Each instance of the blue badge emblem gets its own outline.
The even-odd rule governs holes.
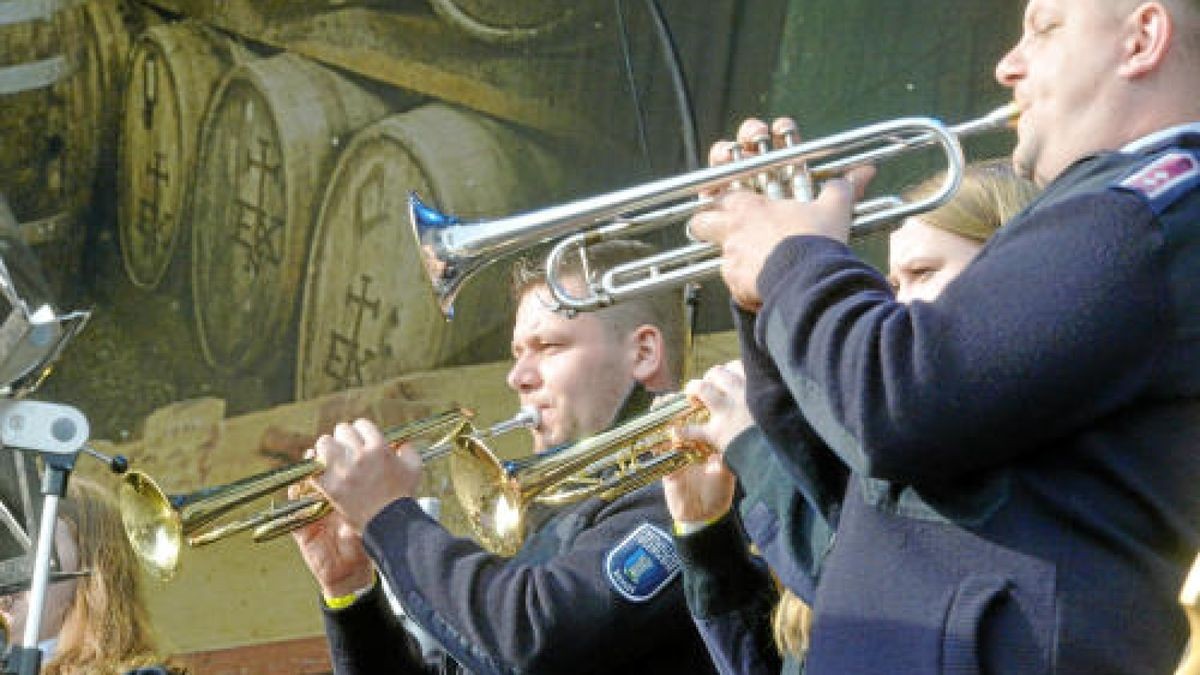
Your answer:
[[[644,522],[623,539],[619,544],[609,551],[605,559],[605,569],[610,585],[626,599],[636,602],[643,602],[652,598],[680,573],[681,563],[671,537],[664,530]]]

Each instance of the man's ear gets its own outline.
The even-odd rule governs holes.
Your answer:
[[[665,386],[663,382],[667,377],[666,355],[664,349],[665,342],[662,333],[657,327],[648,324],[644,324],[634,329],[630,338],[633,351],[633,375],[636,380],[652,390],[660,389]]]
[[[1175,31],[1175,26],[1171,15],[1161,2],[1156,1],[1142,2],[1126,16],[1126,33],[1123,39],[1123,49],[1122,60],[1117,72],[1125,77],[1138,78],[1155,71],[1163,61],[1172,42]]]

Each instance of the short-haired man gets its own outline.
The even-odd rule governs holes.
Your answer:
[[[456,538],[423,513],[412,498],[421,474],[420,460],[411,446],[393,453],[372,423],[361,420],[340,426],[317,442],[315,451],[328,467],[317,483],[338,511],[296,535],[301,551],[322,588],[335,668],[339,673],[397,672],[402,666],[427,672],[530,673],[644,672],[687,673],[712,671],[701,643],[687,616],[662,488],[654,484],[608,502],[593,498],[558,510],[542,522],[512,559],[490,555],[472,542]],[[518,307],[512,342],[514,362],[507,379],[523,404],[537,408],[542,422],[533,432],[534,449],[541,454],[596,432],[645,409],[652,393],[678,386],[682,356],[683,314],[680,293],[668,292],[571,318],[555,311],[543,278],[524,265],[514,281]],[[397,626],[374,579],[375,567],[409,615],[447,651],[433,663],[422,663],[413,642]],[[599,270],[648,252],[644,245],[614,241],[597,248],[591,261]],[[582,272],[568,269],[564,282],[578,289]]]
[[[894,672],[1091,673],[1170,672],[1184,647],[1187,627],[1175,599],[1200,542],[1200,221],[1200,6],[1192,0],[1029,0],[1021,39],[995,69],[1021,111],[1014,165],[1046,188],[1032,206],[1003,227],[971,265],[933,302],[896,303],[885,279],[846,248],[851,206],[867,172],[828,183],[815,203],[767,202],[753,194],[732,191],[692,223],[694,234],[722,246],[726,281],[739,305],[749,402],[755,419],[769,435],[782,433],[777,412],[765,409],[755,393],[786,385],[800,412],[852,472],[833,548],[825,559],[814,599],[814,624],[805,666],[808,673]],[[781,459],[803,472],[784,444],[776,444]]]

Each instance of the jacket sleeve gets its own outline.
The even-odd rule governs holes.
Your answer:
[[[679,562],[670,538],[662,492],[653,486],[625,495],[586,518],[574,510],[544,527],[556,529],[539,541],[554,549],[539,559],[499,557],[486,552],[471,540],[456,537],[427,517],[411,499],[397,499],[367,524],[363,537],[368,551],[410,617],[433,635],[461,665],[476,673],[539,672],[581,672],[580,655],[593,655],[592,667],[606,654],[616,656],[651,649],[686,610],[682,595],[671,581],[679,572]],[[610,583],[605,571],[616,542],[651,525],[661,536],[671,569],[647,597],[625,597]]]
[[[333,668],[336,675],[363,675],[385,672],[424,673],[439,673],[454,672],[442,666],[423,663],[419,645],[405,629],[389,605],[381,586],[377,585],[374,589],[348,607],[332,611],[322,603],[324,624],[329,643]]]
[[[719,521],[697,532],[677,538],[681,558],[684,564],[684,588],[689,610],[714,663],[722,675],[774,675],[780,672],[782,662],[774,645],[770,622],[771,610],[777,598],[770,578],[764,566],[750,555],[747,542],[731,513]]]
[[[815,590],[822,562],[832,546],[835,528],[840,509],[840,500],[807,477],[799,483],[789,478],[782,466],[780,457],[757,427],[752,427],[735,438],[724,453],[725,461],[737,476],[742,492],[737,501],[737,510],[746,533],[779,581],[810,605],[814,602]],[[827,495],[823,510],[815,495]],[[806,452],[806,448],[792,448],[797,455]]]
[[[785,473],[790,475],[796,488],[818,515],[831,525],[836,523],[850,468],[837,454],[832,451],[805,418],[788,388],[788,384],[768,353],[755,342],[755,315],[734,307],[734,317],[747,379],[746,399],[764,442],[774,450]],[[748,487],[749,467],[735,468],[743,487]],[[734,455],[749,456],[759,453],[735,451]]]
[[[754,342],[770,359],[804,416],[848,466],[871,476],[902,483],[943,482],[963,473],[995,466],[1120,407],[1142,391],[1161,361],[1169,310],[1162,233],[1153,214],[1138,198],[1110,191],[1066,198],[1008,226],[934,302],[896,303],[883,277],[840,243],[823,237],[799,236],[782,241],[769,257],[757,281],[764,302],[754,326]]]

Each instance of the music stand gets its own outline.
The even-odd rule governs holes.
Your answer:
[[[46,592],[50,580],[59,499],[65,495],[69,475],[89,436],[88,420],[77,410],[60,404],[21,400],[42,382],[68,341],[83,328],[91,312],[56,313],[38,258],[21,238],[17,223],[4,197],[0,194],[0,449],[14,460],[0,465],[0,525],[0,554],[11,556],[0,560],[0,589],[17,590],[25,586],[24,573],[30,574],[29,604],[23,641],[5,658],[2,672],[35,675],[40,669],[41,652],[37,647]],[[44,465],[40,506],[29,488],[38,456]]]

